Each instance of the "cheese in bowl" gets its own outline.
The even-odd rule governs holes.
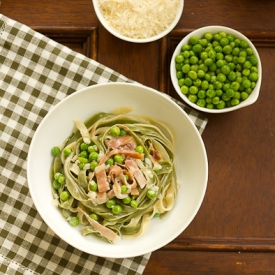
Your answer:
[[[172,30],[178,22],[181,16],[183,8],[183,0],[142,0],[138,1],[130,0],[93,0],[95,11],[100,21],[105,28],[114,35],[124,40],[132,42],[148,42],[156,40],[164,36]]]

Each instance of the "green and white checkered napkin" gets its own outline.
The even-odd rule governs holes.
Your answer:
[[[58,237],[54,233],[42,220],[34,205],[29,193],[26,174],[26,161],[31,140],[37,127],[50,108],[68,95],[84,87],[100,83],[115,81],[126,82],[131,80],[120,74],[52,40],[22,24],[0,14],[0,134],[1,138],[0,157],[0,172],[1,176],[0,191],[0,274],[22,274],[26,275],[41,274],[49,275],[104,274],[118,274],[127,275],[142,274],[150,257],[150,253],[143,256],[125,259],[116,259],[102,258],[84,253],[67,244]],[[207,120],[197,113],[178,102],[189,115],[201,133],[206,126]]]

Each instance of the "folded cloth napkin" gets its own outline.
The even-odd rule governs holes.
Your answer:
[[[0,135],[1,139],[0,156],[1,165],[0,170],[1,177],[0,186],[0,274],[19,274],[30,275],[37,274],[54,275],[97,274],[142,274],[150,257],[150,253],[138,257],[123,259],[114,259],[98,257],[84,253],[67,244],[58,237],[54,233],[42,220],[34,205],[29,193],[26,174],[26,160],[30,143],[34,133],[37,127],[50,108],[75,91],[90,85],[107,82],[133,82],[126,77],[99,63],[71,50],[22,24],[0,14]],[[178,102],[183,109],[187,112],[201,133],[206,126],[207,120],[203,117],[183,104]]]

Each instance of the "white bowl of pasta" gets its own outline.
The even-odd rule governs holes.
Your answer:
[[[31,143],[28,156],[27,169],[28,182],[31,196],[38,211],[45,222],[59,237],[74,247],[87,253],[103,257],[118,258],[139,256],[159,249],[179,236],[191,222],[199,210],[206,191],[208,172],[207,156],[203,141],[197,129],[189,117],[177,104],[164,94],[142,85],[126,83],[106,83],[85,88],[72,94],[53,107],[38,126]]]

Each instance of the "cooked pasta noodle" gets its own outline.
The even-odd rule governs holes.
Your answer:
[[[79,223],[82,227],[82,235],[94,234],[112,243],[116,242],[122,236],[138,237],[144,233],[153,217],[163,216],[172,210],[177,194],[177,184],[174,163],[173,140],[167,128],[150,120],[136,116],[125,114],[97,113],[85,123],[75,120],[76,131],[60,146],[61,151],[54,159],[52,171],[52,179],[54,183],[52,189],[55,203],[62,212],[65,219]],[[168,133],[161,131],[161,127]],[[63,197],[65,191],[67,196]],[[58,179],[63,176],[62,180]]]

